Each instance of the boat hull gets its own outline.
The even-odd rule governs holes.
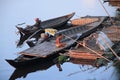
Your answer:
[[[43,64],[46,63],[46,61],[49,61],[52,60],[60,55],[59,54],[55,54],[48,57],[47,58],[35,57],[28,60],[19,61],[17,60],[19,57],[16,58],[16,59],[13,60],[6,59],[6,60],[11,66],[13,66],[14,68],[24,68],[24,67],[32,66],[32,65]],[[21,58],[20,60],[22,60]],[[21,56],[23,56],[21,55]],[[23,57],[22,57],[23,58]]]

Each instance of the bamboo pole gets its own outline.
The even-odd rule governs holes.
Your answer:
[[[98,0],[101,5],[107,14],[109,16],[110,20],[115,28],[116,30],[117,33],[118,31],[117,26],[115,24],[109,13],[101,1],[102,0]]]
[[[100,3],[103,8],[109,17],[113,25],[115,25],[115,24],[111,17],[109,13],[101,1],[102,0],[99,0]]]

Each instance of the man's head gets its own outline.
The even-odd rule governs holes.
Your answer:
[[[40,21],[39,18],[35,18],[36,23],[37,22]]]
[[[44,33],[41,33],[40,37],[41,35],[41,38],[45,39],[48,38],[48,35]]]

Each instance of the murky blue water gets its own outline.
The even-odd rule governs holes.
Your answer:
[[[22,48],[16,48],[16,46],[15,41],[19,38],[19,34],[18,36],[14,33],[18,30],[14,27],[19,23],[23,23],[24,22],[27,24],[34,24],[34,19],[35,17],[39,17],[42,20],[46,20],[52,18],[57,17],[68,14],[74,12],[76,12],[75,16],[72,18],[76,18],[88,15],[97,16],[105,16],[107,15],[104,10],[101,6],[98,0],[60,0],[42,0],[44,1],[38,0],[1,0],[0,3],[0,29],[1,27],[0,36],[0,80],[9,80],[9,79],[14,71],[15,69],[6,62],[5,59],[13,59],[17,57],[18,56],[17,52],[21,51],[29,47],[25,44]],[[52,65],[52,66],[45,70],[41,70],[39,69],[34,71],[28,70],[27,75],[23,77],[18,78],[15,80],[118,80],[117,74],[116,73],[113,67],[112,67],[105,71],[105,67],[103,67],[99,69],[92,68],[91,70],[83,71],[81,70],[85,70],[92,67],[90,66],[83,66],[79,64],[67,63],[69,62],[65,63],[62,66],[63,71],[60,72],[56,66],[57,65]],[[106,2],[105,4],[104,4],[111,16],[114,16],[115,12],[115,8],[110,7]],[[19,72],[19,69],[17,74],[20,73],[22,74],[22,72]],[[113,76],[111,75],[114,74]]]

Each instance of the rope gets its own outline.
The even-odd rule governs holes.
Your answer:
[[[95,51],[86,46],[81,43],[80,43],[68,36],[63,34],[64,36],[74,41],[78,44],[79,44],[85,48],[95,53],[96,54],[109,62],[110,62],[110,60],[101,55]]]

